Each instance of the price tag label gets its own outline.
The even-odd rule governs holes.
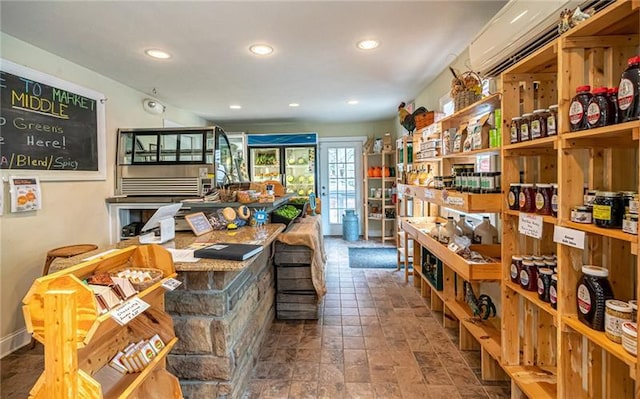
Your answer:
[[[443,202],[448,205],[460,206],[464,206],[464,199],[459,197],[447,197],[445,201]]]
[[[543,220],[542,216],[524,213],[521,212],[519,215],[519,219],[518,230],[521,234],[538,239],[542,238],[543,224]]]
[[[564,227],[555,226],[554,233],[554,242],[580,249],[585,249],[585,232],[580,231]]]
[[[182,284],[182,282],[176,279],[172,278],[171,278],[167,280],[161,285],[167,290],[170,291],[176,290],[175,289]]]
[[[115,309],[111,310],[111,316],[117,323],[121,325],[125,325],[143,312],[151,306],[144,301],[137,297],[135,297],[127,301]]]
[[[435,197],[435,195],[433,191],[429,189],[425,189],[424,191],[424,195],[426,199],[434,199]]]

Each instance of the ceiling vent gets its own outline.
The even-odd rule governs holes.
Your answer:
[[[544,1],[519,0],[510,0],[480,32],[471,43],[469,48],[471,69],[486,77],[496,76],[508,68],[546,44],[558,37],[557,27],[560,13],[563,9],[573,9],[578,6],[583,10],[594,7],[597,11],[612,3],[611,1],[560,0]]]

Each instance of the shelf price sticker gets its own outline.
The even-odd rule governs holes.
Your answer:
[[[150,305],[138,297],[134,297],[111,311],[111,318],[115,320],[119,324],[123,326],[135,318],[146,310],[150,307]]]
[[[434,199],[435,197],[435,195],[433,191],[429,189],[425,189],[424,192],[424,197],[427,199]]]
[[[585,232],[564,227],[555,226],[554,231],[554,242],[558,243],[572,247],[584,250],[585,246]]]
[[[540,239],[542,238],[543,226],[543,220],[542,216],[524,213],[520,212],[519,216],[518,231],[522,234],[533,238]]]
[[[169,291],[172,291],[182,284],[182,282],[174,278],[168,278],[163,284],[162,282],[162,287]]]

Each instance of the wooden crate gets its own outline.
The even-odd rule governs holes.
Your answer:
[[[278,292],[276,299],[276,317],[280,319],[314,320],[319,318],[319,309],[317,296],[315,291],[301,291],[297,292]]]
[[[313,251],[309,248],[305,246],[291,246],[277,241],[275,245],[274,264],[277,266],[288,266],[309,265],[312,263],[313,255]]]
[[[302,265],[295,267],[277,267],[276,272],[277,284],[276,286],[277,292],[292,291],[299,291],[314,290],[314,286],[311,277],[311,270],[309,265]]]

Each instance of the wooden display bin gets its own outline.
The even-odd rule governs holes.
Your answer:
[[[311,267],[313,252],[309,247],[299,245],[292,246],[279,242],[275,243],[274,263],[276,267],[276,318],[281,319],[318,319],[319,315],[318,299],[312,279],[311,272]]]
[[[176,275],[171,254],[159,246],[151,245],[126,248],[35,280],[23,301],[23,310],[28,331],[45,346],[45,370],[31,391],[30,398],[148,398],[152,397],[173,398],[183,398],[177,378],[165,370],[165,358],[177,342],[171,317],[164,311],[164,289],[161,284]],[[112,311],[100,315],[94,294],[82,280],[98,272],[116,271],[123,268],[154,268],[162,271],[163,279],[134,296],[149,304],[149,308],[123,325],[118,324],[111,316]],[[108,364],[115,354],[130,343],[151,338],[157,333],[166,345],[141,372],[122,374]]]

